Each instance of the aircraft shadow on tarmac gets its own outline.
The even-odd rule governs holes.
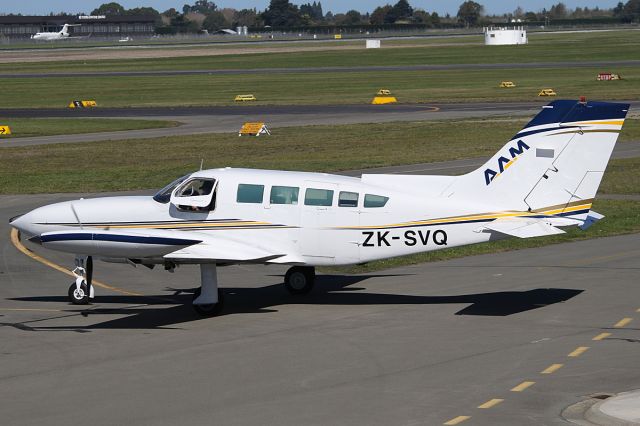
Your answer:
[[[305,296],[292,296],[285,292],[282,283],[255,288],[223,288],[225,299],[224,315],[248,313],[262,313],[277,312],[277,305],[413,305],[464,304],[469,305],[454,314],[456,315],[506,316],[563,302],[580,294],[584,290],[551,288],[543,288],[524,291],[512,291],[446,296],[426,296],[376,293],[364,292],[367,288],[351,286],[373,277],[392,277],[398,275],[378,275],[354,276],[327,275],[318,277],[313,292]],[[84,317],[111,315],[126,316],[89,325],[53,327],[42,326],[30,327],[27,323],[13,324],[16,328],[35,331],[58,330],[88,331],[98,329],[137,329],[174,328],[178,324],[201,320],[190,306],[194,288],[177,290],[168,288],[166,294],[150,296],[108,295],[98,296],[97,303],[83,310],[71,306],[63,312]],[[26,302],[67,302],[67,298],[61,295],[12,298],[8,300]],[[132,306],[108,308],[103,305],[120,304]]]

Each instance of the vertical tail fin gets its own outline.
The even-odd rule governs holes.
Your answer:
[[[481,201],[507,209],[567,215],[586,215],[594,198],[629,108],[628,104],[600,102],[581,102],[569,100],[558,100],[547,105],[497,153],[479,169],[460,177],[448,191],[453,195]]]

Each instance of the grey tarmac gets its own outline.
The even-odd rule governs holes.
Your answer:
[[[0,410],[3,424],[19,425],[92,423],[98,425],[126,424],[317,425],[389,425],[403,424],[438,425],[460,416],[471,416],[464,425],[566,425],[559,415],[564,408],[595,394],[616,393],[639,388],[640,325],[640,233],[413,266],[362,275],[320,274],[315,291],[303,298],[287,295],[282,284],[285,267],[237,266],[220,268],[220,281],[225,290],[226,315],[199,320],[188,305],[199,278],[196,267],[180,267],[176,273],[97,262],[95,279],[133,295],[98,288],[96,303],[84,308],[68,305],[65,294],[71,278],[18,252],[9,240],[8,218],[47,203],[75,197],[75,195],[0,196],[0,354]],[[62,266],[72,266],[72,256],[51,252],[25,242],[31,250]],[[504,400],[488,409],[475,408],[495,398]],[[519,393],[510,390],[524,382],[535,382]],[[540,374],[553,364],[564,364],[552,374]],[[579,347],[589,347],[577,357],[567,356]],[[633,319],[623,327],[614,327],[624,317]],[[602,333],[611,333],[600,341],[591,340]]]

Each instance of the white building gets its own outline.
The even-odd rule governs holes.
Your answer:
[[[522,26],[510,28],[504,27],[484,27],[485,45],[511,45],[526,44],[528,43],[526,31]]]

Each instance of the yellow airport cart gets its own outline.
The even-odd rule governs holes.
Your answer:
[[[517,86],[511,81],[502,81],[499,86],[499,87],[504,88],[513,88]]]
[[[539,92],[538,96],[555,96],[557,95],[555,91],[553,89],[549,88],[545,89],[543,89]]]
[[[255,96],[252,94],[247,94],[243,95],[237,95],[234,100],[236,102],[256,101],[257,100]]]

